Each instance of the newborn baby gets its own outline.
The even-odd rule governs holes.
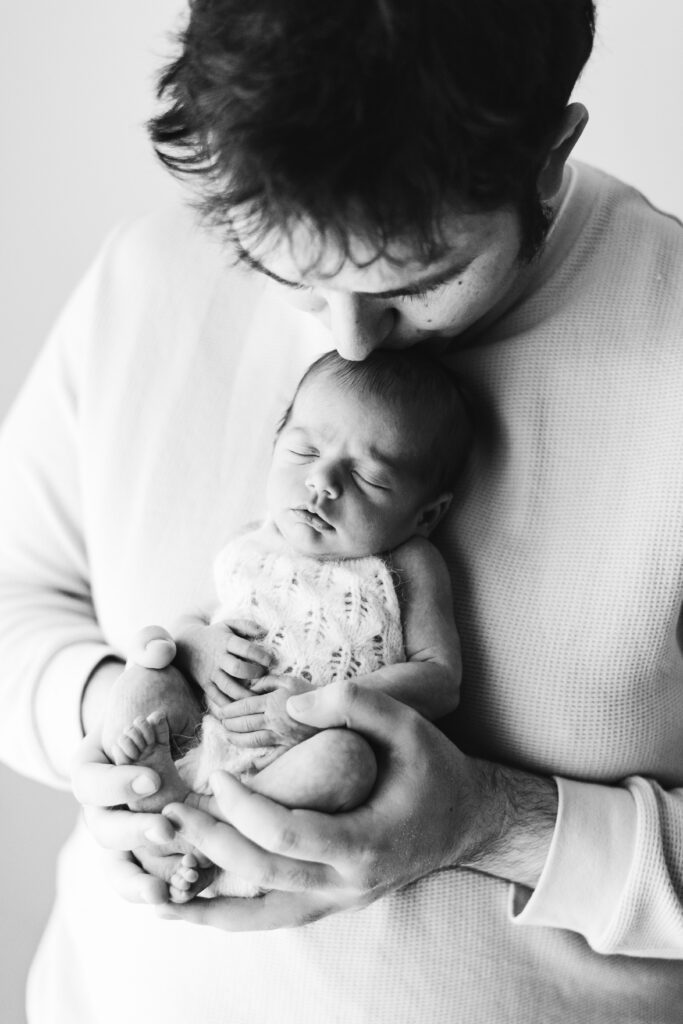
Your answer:
[[[219,767],[239,776],[249,787],[286,805],[334,812],[355,807],[367,798],[375,782],[376,766],[373,750],[359,734],[343,729],[312,730],[287,716],[285,705],[289,695],[350,677],[405,702],[433,721],[457,706],[461,666],[446,566],[427,538],[447,511],[470,434],[460,392],[445,367],[416,349],[405,353],[377,352],[363,362],[349,362],[330,352],[309,367],[277,432],[267,487],[267,519],[243,532],[220,553],[215,566],[219,606],[211,617],[188,616],[175,631],[177,644],[162,627],[148,627],[139,634],[132,656],[158,688],[159,708],[135,718],[120,732],[104,725],[110,757],[116,763],[142,763],[162,776],[162,790],[130,805],[133,810],[157,810],[192,793],[210,793],[210,773]],[[184,902],[213,882],[211,894],[252,895],[255,890],[212,865],[177,841],[173,846],[136,852],[146,869],[169,881],[171,899]],[[164,708],[165,673],[178,670],[201,691],[205,709],[198,741],[177,761]]]

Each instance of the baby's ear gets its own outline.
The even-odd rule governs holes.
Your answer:
[[[416,527],[416,533],[421,536],[428,537],[443,518],[447,512],[451,504],[453,496],[451,492],[445,492],[436,499],[423,507],[419,512]]]

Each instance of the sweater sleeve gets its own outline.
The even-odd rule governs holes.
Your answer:
[[[0,658],[3,668],[0,680],[0,758],[15,770],[48,784],[64,787],[68,784],[70,758],[81,735],[80,700],[85,683],[101,661],[114,653],[105,643],[96,618],[90,588],[82,506],[82,484],[79,466],[79,372],[84,344],[97,328],[99,279],[101,274],[102,257],[81,285],[64,312],[0,431]]]
[[[516,887],[512,907],[516,924],[564,928],[582,934],[596,953],[683,960],[683,789],[664,790],[655,780],[631,776],[619,786],[605,786],[557,778],[559,797],[558,817],[550,851],[535,892]]]

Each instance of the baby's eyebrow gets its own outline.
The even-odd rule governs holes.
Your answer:
[[[376,292],[359,291],[354,293],[368,299],[389,299],[404,296],[417,295],[426,290],[434,288],[449,281],[458,276],[471,264],[472,258],[462,258],[459,262],[400,288]],[[267,268],[255,257],[239,244],[235,242],[235,249],[238,259],[252,269],[287,287],[299,290],[308,287],[301,282],[294,282],[283,278]]]

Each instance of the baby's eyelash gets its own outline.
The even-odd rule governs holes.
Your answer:
[[[369,486],[381,490],[389,490],[386,486],[370,480],[362,475],[359,471],[354,471],[354,475],[364,483]]]
[[[307,449],[303,450],[299,449],[290,448],[287,450],[293,455],[300,458],[315,458],[318,454],[317,450],[311,449]]]

